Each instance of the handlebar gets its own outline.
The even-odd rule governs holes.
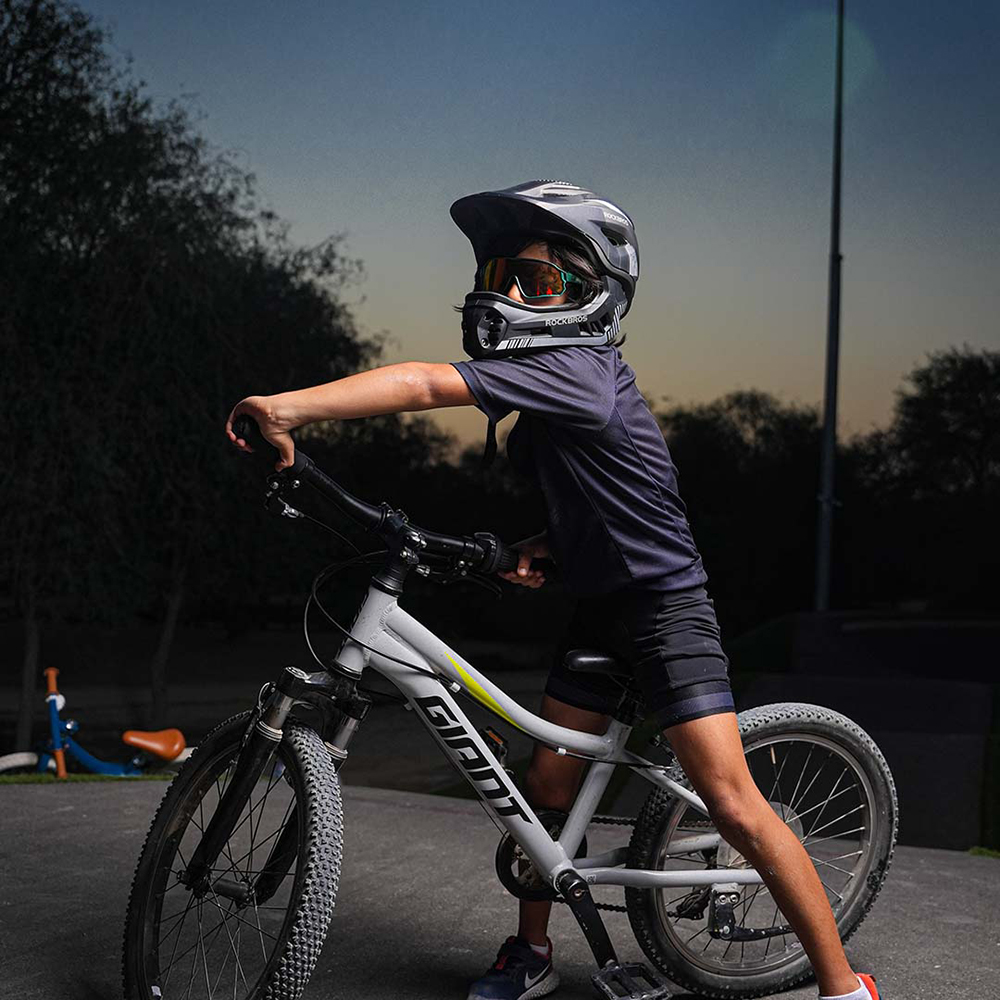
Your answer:
[[[288,482],[297,480],[310,486],[343,513],[370,531],[376,531],[390,546],[402,544],[401,550],[413,563],[419,563],[422,553],[457,560],[477,572],[488,574],[517,569],[518,551],[506,546],[492,533],[476,532],[473,537],[448,535],[423,529],[409,522],[405,515],[386,504],[375,506],[355,497],[321,469],[297,446],[294,461],[290,467],[274,475]],[[243,413],[234,420],[233,431],[238,438],[243,438],[254,450],[273,447],[261,434],[256,420]]]

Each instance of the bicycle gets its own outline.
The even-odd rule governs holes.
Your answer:
[[[85,772],[123,777],[139,776],[155,769],[175,767],[184,761],[191,753],[180,730],[175,728],[153,731],[127,730],[121,734],[122,742],[137,752],[126,762],[105,761],[88,752],[74,738],[80,727],[76,720],[62,720],[60,714],[66,704],[65,696],[58,691],[56,679],[60,671],[52,666],[43,671],[47,686],[46,700],[49,717],[49,733],[46,741],[37,752],[23,751],[0,756],[0,774],[54,773],[59,780],[67,777],[66,757],[71,757]]]
[[[600,996],[650,1000],[671,995],[663,975],[689,990],[715,997],[753,997],[787,988],[811,976],[808,959],[756,872],[715,832],[703,803],[669,752],[665,762],[653,762],[625,747],[644,707],[624,665],[599,650],[573,650],[566,655],[572,669],[616,674],[622,684],[622,699],[604,735],[557,727],[522,707],[398,604],[410,571],[435,580],[486,579],[517,564],[517,554],[489,532],[457,537],[421,529],[385,501],[376,507],[351,495],[298,450],[293,467],[268,477],[266,506],[283,516],[316,520],[293,505],[305,486],[380,537],[387,550],[363,554],[316,576],[305,611],[314,603],[345,636],[335,657],[322,665],[312,673],[290,665],[261,690],[253,708],[222,723],[202,742],[170,786],[150,826],[133,879],[124,932],[123,981],[128,1000],[181,994],[186,997],[298,998],[316,964],[332,914],[341,863],[343,821],[338,773],[372,702],[359,683],[367,667],[390,680],[503,832],[495,861],[500,880],[515,897],[564,901],[575,915],[597,964],[592,982]],[[893,778],[876,744],[852,720],[819,706],[785,703],[742,711],[739,722],[750,769],[769,802],[806,846],[824,883],[843,939],[855,932],[880,891],[892,859],[898,820]],[[456,700],[459,694],[475,699],[500,720],[552,748],[593,762],[567,815],[532,810],[505,764],[505,740],[491,728],[477,732]],[[589,856],[584,835],[617,766],[630,768],[653,785],[627,844]],[[322,607],[318,593],[341,565],[380,561],[349,630]],[[620,962],[590,889],[596,885],[624,886],[626,912],[637,941],[652,965]],[[249,421],[237,434],[254,441]],[[662,739],[652,740],[657,753],[668,751]]]

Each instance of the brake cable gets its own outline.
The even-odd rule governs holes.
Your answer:
[[[308,609],[313,603],[333,626],[353,643],[371,652],[423,674],[432,677],[450,688],[457,683],[432,670],[425,667],[394,656],[372,646],[357,638],[331,615],[318,598],[318,589],[330,580],[336,572],[349,565],[367,561],[375,561],[372,557],[385,555],[380,551],[371,551],[337,564],[332,564],[324,569],[314,578],[304,612],[304,630],[308,647],[315,660],[326,670],[327,667],[315,652],[308,637]]]

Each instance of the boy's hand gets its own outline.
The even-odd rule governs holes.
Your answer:
[[[544,572],[539,569],[531,569],[531,563],[533,558],[551,558],[546,532],[537,535],[514,544],[512,547],[519,551],[519,559],[517,571],[502,571],[497,573],[507,581],[536,589],[544,584],[545,580]]]
[[[295,426],[281,412],[276,403],[278,396],[252,396],[244,399],[235,406],[226,421],[226,433],[233,444],[241,450],[247,452],[253,451],[245,439],[236,436],[233,430],[233,422],[237,416],[245,414],[251,417],[256,421],[263,437],[277,449],[280,457],[275,466],[276,472],[293,465],[295,451],[294,442],[289,432]]]

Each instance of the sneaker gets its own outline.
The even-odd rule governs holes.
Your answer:
[[[868,974],[856,973],[859,979],[868,990],[871,995],[872,1000],[882,1000],[876,986],[875,977]]]
[[[537,954],[525,939],[511,936],[501,946],[495,964],[470,987],[467,1000],[533,1000],[548,995],[559,986],[559,978],[552,965],[551,957],[546,958]],[[551,956],[551,941],[548,948]]]

